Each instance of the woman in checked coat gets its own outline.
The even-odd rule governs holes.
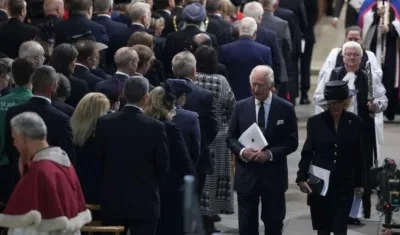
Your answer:
[[[213,159],[214,173],[207,176],[206,181],[201,200],[201,212],[203,216],[207,235],[216,232],[214,224],[218,219],[218,214],[232,214],[234,211],[232,155],[226,145],[225,140],[228,128],[228,123],[232,113],[235,102],[235,98],[227,79],[221,75],[217,74],[218,61],[216,52],[212,47],[204,46],[200,46],[194,53],[197,63],[196,84],[208,90],[213,91],[214,95],[214,100],[217,111],[217,118],[219,125],[219,132],[210,147],[213,154]]]

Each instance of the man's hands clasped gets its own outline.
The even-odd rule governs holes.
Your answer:
[[[271,159],[270,152],[268,151],[263,151],[252,148],[245,148],[242,154],[242,156],[245,160],[253,162],[256,162],[263,163]]]

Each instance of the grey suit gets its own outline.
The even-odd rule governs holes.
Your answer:
[[[264,27],[275,32],[277,36],[277,40],[281,56],[281,76],[280,80],[282,84],[283,83],[288,81],[287,70],[287,65],[290,61],[291,43],[291,37],[288,22],[277,17],[273,15],[273,12],[265,11],[262,18],[261,27]]]

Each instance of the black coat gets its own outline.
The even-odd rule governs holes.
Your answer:
[[[132,106],[125,106],[122,110],[101,117],[98,121],[96,129],[96,137],[98,141],[103,169],[102,178],[102,187],[101,212],[105,218],[127,220],[141,219],[146,220],[155,220],[159,218],[160,214],[160,207],[159,186],[167,174],[170,162],[168,148],[168,142],[166,130],[163,123],[144,114],[139,108]]]
[[[73,76],[70,76],[69,79],[71,86],[71,93],[70,97],[66,99],[65,103],[66,103],[73,107],[76,107],[79,102],[86,94],[90,92],[88,85],[86,82],[86,81],[79,79]]]
[[[75,163],[75,154],[72,142],[72,132],[70,124],[69,117],[65,114],[53,107],[48,101],[43,98],[37,97],[33,97],[25,103],[12,107],[7,111],[6,118],[6,139],[5,148],[8,155],[11,161],[9,162],[15,162],[16,159],[18,159],[19,155],[17,151],[13,145],[13,139],[11,135],[11,131],[10,120],[17,115],[28,111],[37,113],[41,117],[45,123],[47,127],[47,140],[50,146],[58,146],[67,153],[70,159],[73,164]]]
[[[71,117],[75,109],[71,106],[62,101],[61,101],[54,99],[52,101],[52,105],[57,109],[65,114],[70,117]]]
[[[312,164],[327,170],[331,171],[328,191],[325,197],[313,194],[309,195],[308,199],[308,203],[311,207],[311,212],[314,229],[326,229],[327,231],[340,232],[347,228],[347,220],[353,200],[354,192],[354,187],[361,187],[363,184],[364,161],[361,150],[362,136],[362,120],[355,114],[345,111],[343,112],[336,131],[334,121],[329,111],[325,111],[308,119],[307,126],[307,137],[302,150],[296,182],[307,181],[309,166]]]
[[[93,92],[95,88],[97,83],[103,81],[103,79],[93,74],[89,69],[85,67],[80,65],[76,65],[75,68],[73,75],[75,77],[86,82],[90,91]]]
[[[0,35],[2,35],[0,38],[0,52],[6,54],[9,58],[14,59],[18,57],[19,48],[21,44],[27,41],[33,40],[39,33],[39,29],[31,25],[25,24],[19,20],[15,18],[11,18],[8,20],[0,23]]]

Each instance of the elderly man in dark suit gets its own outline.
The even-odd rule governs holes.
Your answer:
[[[278,92],[282,97],[286,92],[286,88],[285,84],[288,80],[288,67],[290,63],[290,55],[292,48],[291,42],[291,38],[289,26],[287,21],[285,21],[274,15],[274,6],[275,0],[260,0],[261,3],[264,9],[264,13],[262,19],[261,26],[270,30],[276,33],[277,37],[278,45],[280,50],[281,56],[281,72],[279,82],[284,85],[281,85],[281,92],[278,85]]]
[[[255,41],[257,26],[257,22],[252,18],[246,17],[240,21],[239,32],[240,36],[238,40],[225,45],[221,46],[220,51],[220,62],[227,67],[229,76],[229,82],[237,100],[244,99],[250,95],[250,87],[248,82],[248,78],[253,68],[258,65],[267,65],[272,66],[271,52],[270,48]]]
[[[133,234],[155,235],[157,224],[160,213],[159,185],[166,175],[169,167],[169,156],[167,134],[163,123],[144,114],[142,110],[148,100],[149,83],[144,77],[134,76],[126,81],[124,89],[124,96],[127,103],[123,109],[114,113],[103,116],[98,121],[96,129],[96,136],[99,142],[101,157],[104,168],[103,175],[103,185],[101,205],[101,211],[103,215],[103,225],[122,225]]]
[[[9,108],[6,114],[5,121],[6,125],[5,134],[5,151],[9,158],[10,163],[14,172],[18,172],[18,160],[20,156],[24,154],[17,151],[13,145],[13,140],[11,132],[10,120],[18,114],[29,111],[37,113],[44,121],[48,129],[47,138],[48,141],[51,146],[57,146],[63,149],[68,155],[72,163],[75,163],[75,155],[72,140],[72,132],[68,116],[52,106],[51,101],[52,94],[56,92],[57,87],[58,75],[52,66],[41,66],[33,74],[31,78],[34,92],[32,98],[26,102],[22,104]],[[12,179],[14,186],[18,179]],[[19,174],[15,174],[17,177]]]
[[[198,34],[205,30],[205,26],[203,22],[206,18],[206,11],[203,5],[199,3],[193,3],[188,5],[183,9],[182,13],[182,17],[185,22],[185,27],[180,31],[175,32],[168,35],[166,39],[165,44],[163,62],[164,66],[164,70],[167,76],[172,77],[173,75],[171,69],[171,61],[174,56],[178,53],[185,50],[191,51],[193,36]],[[218,47],[217,42],[215,35],[209,34],[212,40],[212,44],[215,49],[219,48]]]
[[[6,54],[10,58],[14,59],[14,58],[18,57],[18,51],[21,44],[27,41],[33,40],[39,33],[39,29],[33,26],[23,23],[25,19],[26,13],[26,9],[27,3],[23,0],[14,0],[10,1],[7,1],[7,5],[8,11],[10,15],[10,19],[7,20],[0,23],[0,35],[2,35],[0,38],[0,52]]]
[[[71,42],[71,37],[77,35],[86,33],[90,31],[97,41],[107,45],[109,44],[109,39],[104,26],[90,20],[92,16],[93,4],[92,0],[72,0],[68,2],[68,6],[67,6],[70,11],[70,16],[68,20],[62,21],[55,25],[54,29],[55,35],[55,44],[58,45],[62,43],[66,43]]]
[[[138,67],[139,59],[137,52],[131,47],[123,47],[116,52],[114,57],[114,61],[117,67],[117,70],[112,79],[101,81],[96,84],[95,91],[100,92],[104,94],[108,97],[112,94],[117,94],[111,96],[117,98],[120,103],[120,108],[123,108],[125,104],[125,99],[120,99],[121,93],[126,81],[132,76],[136,73],[137,67]]]
[[[195,112],[187,110],[182,108],[186,102],[186,96],[192,92],[192,90],[188,84],[187,80],[179,79],[168,79],[167,82],[173,90],[173,92],[176,98],[176,114],[173,118],[173,122],[177,123],[182,132],[187,148],[191,158],[195,166],[200,158],[200,149],[201,137],[200,130],[199,115]]]
[[[271,49],[272,65],[274,72],[275,78],[276,76],[275,84],[280,84],[281,64],[281,56],[280,51],[278,45],[276,33],[261,26],[262,19],[264,11],[262,5],[258,2],[249,2],[244,6],[243,13],[244,17],[251,17],[256,21],[258,25],[257,29],[256,42],[258,42],[269,47]]]
[[[187,94],[185,104],[182,108],[196,112],[199,116],[201,136],[201,155],[196,165],[196,169],[198,176],[198,192],[200,197],[202,193],[205,182],[206,175],[213,172],[212,158],[209,146],[215,138],[218,132],[219,127],[216,118],[216,113],[215,105],[213,102],[213,92],[200,87],[193,82],[196,78],[196,60],[193,54],[187,51],[181,52],[174,56],[172,63],[172,70],[177,78],[185,80],[192,91],[191,93]]]
[[[295,111],[292,104],[272,94],[274,79],[273,70],[268,66],[257,66],[252,71],[250,77],[252,96],[236,103],[229,127],[227,137],[228,148],[237,156],[234,186],[238,196],[239,224],[239,234],[246,234],[259,235],[259,215],[258,210],[261,197],[262,207],[261,218],[265,226],[265,234],[272,235],[281,235],[285,216],[285,192],[288,187],[287,155],[292,153],[298,148],[298,131]],[[242,144],[237,140],[253,123],[257,123],[268,143],[264,149],[255,149]]]
[[[123,23],[115,21],[111,19],[111,15],[113,10],[113,0],[94,0],[94,12],[97,14],[92,17],[92,21],[96,22],[104,27],[109,38],[109,48],[117,48],[114,46],[121,36],[123,35],[127,28],[127,25]],[[115,52],[110,49],[106,51],[105,63],[109,71],[115,67],[113,59]]]

